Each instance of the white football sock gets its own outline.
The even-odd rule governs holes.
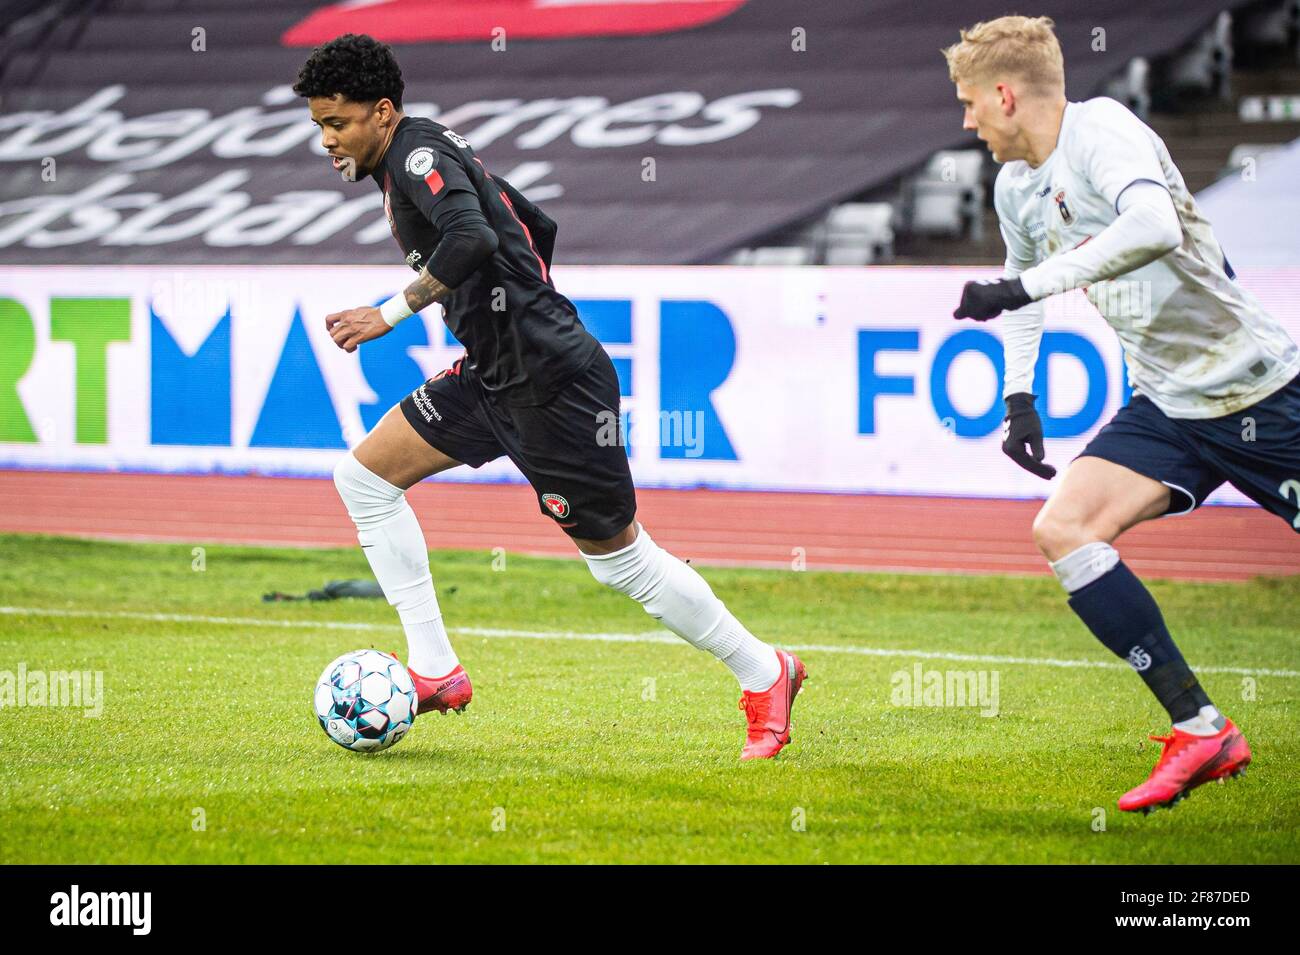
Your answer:
[[[781,662],[774,648],[757,639],[731,614],[696,571],[655,544],[644,528],[639,525],[637,537],[629,546],[607,555],[583,555],[596,580],[641,603],[646,611],[692,645],[713,654],[731,670],[745,690],[757,691],[769,689],[781,674]]]
[[[1175,728],[1194,735],[1203,736],[1212,736],[1220,732],[1225,724],[1225,720],[1214,705],[1207,705],[1200,708],[1198,715],[1191,719],[1173,724]]]
[[[349,452],[334,469],[335,484],[357,529],[359,540],[373,572],[389,603],[396,608],[407,638],[408,648],[408,667],[424,677],[443,677],[457,666],[458,659],[449,642],[432,582],[424,537],[417,519],[402,491],[366,468]]]

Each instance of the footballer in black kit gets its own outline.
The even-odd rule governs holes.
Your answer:
[[[636,500],[619,416],[620,386],[612,361],[583,326],[572,303],[555,289],[549,273],[557,225],[507,182],[488,171],[465,139],[439,122],[402,113],[403,78],[391,49],[367,36],[347,34],[312,51],[293,90],[306,98],[324,147],[346,179],[372,178],[382,193],[387,221],[416,280],[384,304],[332,313],[324,321],[335,344],[350,352],[435,302],[443,303],[446,325],[466,348],[466,356],[404,397],[334,469],[334,479],[375,576],[403,623],[419,711],[462,712],[472,700],[472,684],[450,641],[432,583],[426,541],[403,491],[422,479],[461,464],[478,467],[505,454],[519,467],[537,494],[539,508],[572,538],[597,581],[635,600],[659,623],[728,666],[740,685],[747,728],[740,759],[774,758],[791,740],[791,707],[808,672],[798,657],[755,638],[718,598],[698,571],[661,548],[636,519]]]
[[[600,540],[612,537],[633,521],[637,504],[623,442],[597,440],[616,431],[607,424],[618,421],[620,390],[614,366],[598,342],[583,327],[571,302],[554,288],[549,273],[557,225],[506,181],[490,174],[464,139],[432,119],[404,116],[373,176],[383,194],[386,213],[396,239],[413,270],[429,267],[448,284],[465,274],[442,301],[447,325],[467,350],[466,357],[419,387],[400,404],[404,416],[428,443],[459,462],[476,468],[505,454],[517,465],[537,493],[540,509],[573,537]],[[435,249],[446,259],[446,238],[458,240],[459,259],[435,260]]]

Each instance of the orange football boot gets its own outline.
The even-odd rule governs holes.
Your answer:
[[[776,650],[782,666],[782,673],[767,691],[743,691],[738,707],[747,714],[747,740],[742,750],[741,760],[775,757],[790,740],[791,712],[794,700],[807,676],[806,666],[795,656],[785,651]]]
[[[416,715],[436,710],[444,714],[451,710],[462,714],[471,701],[472,695],[472,685],[462,665],[458,664],[452,671],[443,677],[433,678],[421,676],[408,667],[408,672],[414,682],[419,702]]]
[[[1148,780],[1119,798],[1118,807],[1124,811],[1139,811],[1148,814],[1158,808],[1171,808],[1193,789],[1207,782],[1243,775],[1251,759],[1251,751],[1243,735],[1231,721],[1225,719],[1225,726],[1214,736],[1199,736],[1174,728],[1169,737],[1153,736],[1149,738],[1163,744],[1163,751]]]

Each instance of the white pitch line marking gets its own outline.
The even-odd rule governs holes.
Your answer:
[[[0,606],[0,615],[139,620],[151,622],[192,623],[289,629],[319,629],[367,632],[401,632],[399,624],[330,621],[286,620],[122,611],[108,611]],[[996,664],[1076,668],[1129,669],[1128,664],[1120,662],[988,655],[929,650],[878,648],[856,645],[782,644],[782,648],[793,651],[895,658],[912,658]],[[685,641],[665,631],[634,633],[586,633],[570,631],[544,631],[492,628],[453,627],[448,632],[469,636],[500,638],[685,645]],[[1228,666],[1197,666],[1198,672],[1291,678],[1300,677],[1300,671]]]

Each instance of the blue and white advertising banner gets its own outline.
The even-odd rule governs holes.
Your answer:
[[[627,448],[634,475],[642,486],[1015,497],[1043,497],[1052,486],[1019,469],[1000,452],[1002,351],[998,323],[956,322],[950,317],[963,283],[998,271],[961,268],[556,267],[553,278],[609,352],[621,381]],[[326,314],[387,299],[412,279],[401,267],[53,267],[0,269],[0,467],[323,475],[403,396],[463,354],[434,306],[350,355],[336,348],[323,325]],[[1128,397],[1119,342],[1081,292],[1051,298],[1036,380],[1051,463],[1065,465]],[[1239,280],[1300,338],[1300,269],[1246,271]],[[455,469],[438,480],[521,480],[504,458],[477,470]],[[1226,504],[1245,500],[1229,487],[1211,499]]]

